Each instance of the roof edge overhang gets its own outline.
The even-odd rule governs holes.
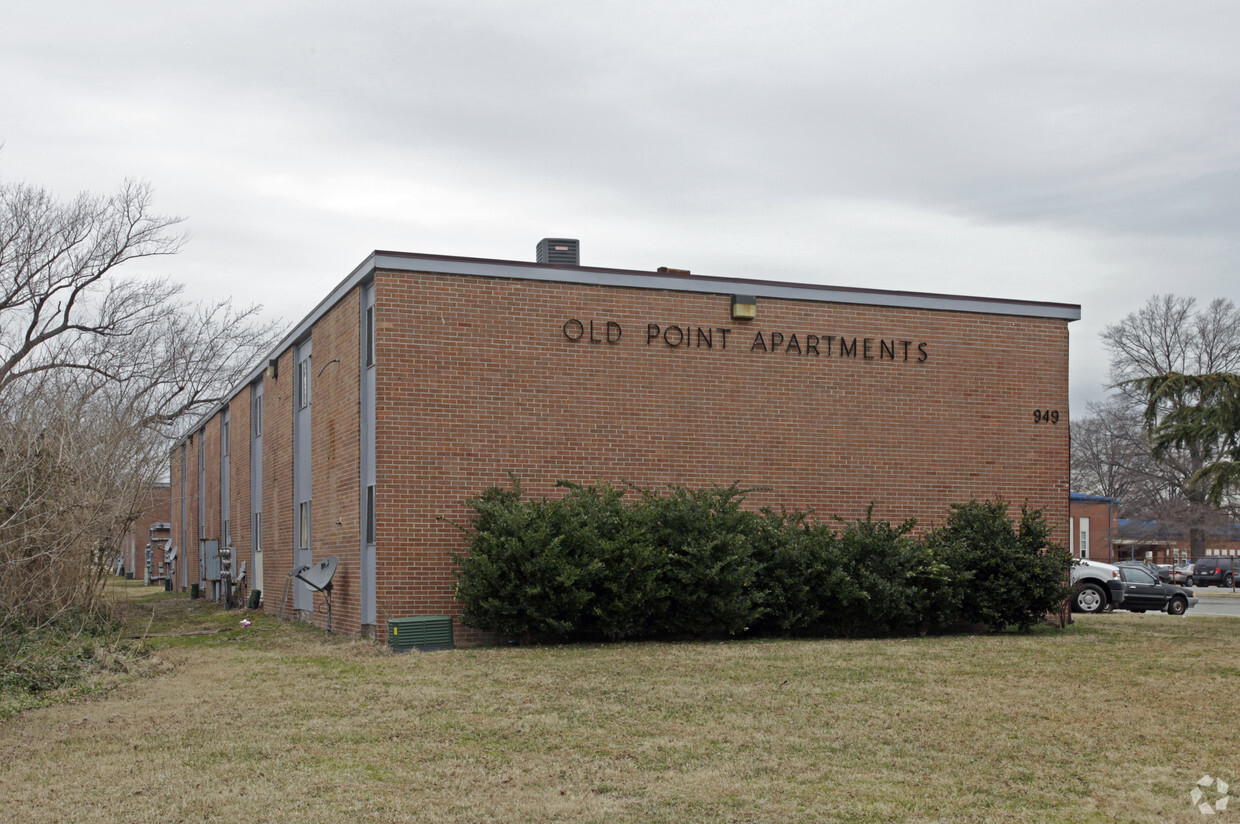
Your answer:
[[[374,269],[516,279],[732,295],[741,286],[748,295],[785,299],[1037,317],[1072,321],[1080,319],[1080,305],[995,298],[784,282],[754,278],[744,278],[522,262],[382,251],[376,251],[367,259],[374,262]]]
[[[1103,503],[1117,504],[1122,503],[1118,498],[1081,493],[1069,492],[1070,502],[1087,503]]]
[[[1080,305],[1058,303],[783,282],[761,279],[724,277],[514,261],[374,250],[272,348],[271,352],[228,393],[229,399],[260,378],[268,362],[305,337],[316,322],[355,287],[372,279],[377,270],[403,272],[501,278],[715,294],[732,294],[743,288],[744,293],[758,297],[903,308],[1009,315],[1073,321],[1080,319]],[[199,417],[188,433],[173,444],[174,449],[228,404],[226,400]]]

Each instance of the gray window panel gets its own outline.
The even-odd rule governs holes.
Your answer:
[[[368,368],[375,365],[375,329],[374,306],[367,306],[365,313],[365,364]]]
[[[298,364],[297,392],[298,404],[299,409],[307,407],[311,404],[311,358],[308,356]]]
[[[224,546],[231,546],[230,532],[229,527],[231,515],[231,491],[230,487],[231,473],[229,451],[230,429],[230,410],[226,407],[221,414],[221,454],[219,484],[221,528],[220,536]]]
[[[303,501],[298,504],[297,546],[304,549],[310,547],[311,529],[311,501]]]
[[[187,476],[187,444],[182,444],[180,472],[181,484],[180,514],[179,553],[180,558],[184,560],[187,535],[187,523],[188,508],[187,510],[189,480]],[[179,584],[183,587],[188,586],[187,569],[182,560],[177,562],[181,572],[181,580]]]
[[[198,536],[200,540],[206,538],[205,521],[206,463],[205,458],[205,430],[200,430],[198,434],[198,487],[197,491],[198,501]]]
[[[365,518],[365,543],[372,546],[376,541],[375,536],[376,532],[375,515],[375,489],[374,485],[367,486],[367,496]]]

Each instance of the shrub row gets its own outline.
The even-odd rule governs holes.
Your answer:
[[[632,502],[616,487],[560,484],[568,493],[560,499],[525,500],[515,478],[511,488],[492,487],[467,503],[472,508],[465,551],[456,555],[457,592],[466,625],[526,640],[620,639],[758,634],[807,635],[874,635],[932,631],[962,622],[984,624],[992,630],[1029,629],[1063,601],[1070,554],[1048,541],[1049,529],[1040,511],[1024,509],[1014,524],[1001,500],[953,505],[942,528],[915,536],[913,520],[898,525],[875,519],[824,524],[803,511],[743,510],[744,491],[737,486],[691,489],[675,486],[662,493],[637,488]]]

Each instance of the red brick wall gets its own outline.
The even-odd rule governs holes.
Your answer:
[[[132,572],[135,580],[142,580],[145,575],[145,548],[150,539],[150,528],[153,523],[170,521],[171,511],[170,486],[158,483],[147,490],[138,505],[138,511],[142,513],[131,526],[122,547],[126,572]],[[158,564],[162,559],[162,543],[154,554],[154,574],[158,574]],[[158,535],[162,536],[166,534],[159,531]]]
[[[234,575],[238,575],[243,561],[250,567],[251,553],[250,445],[251,441],[251,389],[247,386],[231,400],[229,407],[230,416],[229,503],[231,537],[236,553],[233,561]],[[253,571],[251,568],[236,593],[236,598],[244,600],[253,584]]]
[[[1240,540],[1222,538],[1211,535],[1207,535],[1205,544],[1206,546],[1206,556],[1227,556],[1232,557],[1240,555]],[[1187,547],[1188,543],[1187,538],[1181,542],[1181,547]]]
[[[181,476],[181,453],[182,445],[178,444],[171,452],[169,459],[170,464],[171,508],[169,520],[171,524],[171,545],[177,547],[179,558],[184,558],[181,536],[182,517],[181,508],[181,493],[186,479]],[[178,574],[174,579],[173,584],[174,589],[180,589],[180,579]]]
[[[555,480],[630,482],[646,486],[728,484],[757,487],[748,504],[812,507],[823,517],[861,518],[870,502],[881,519],[918,518],[924,528],[943,523],[950,502],[998,497],[1043,508],[1065,544],[1068,536],[1067,323],[1061,320],[761,299],[756,321],[732,321],[729,296],[466,277],[380,272],[376,274],[377,376],[377,622],[406,615],[456,613],[450,553],[463,547],[460,532],[448,522],[468,519],[463,501],[516,472],[532,495],[556,495]],[[332,622],[340,632],[360,633],[360,509],[359,292],[355,288],[314,325],[312,440],[314,559],[338,555]],[[277,379],[264,377],[264,609],[292,614],[292,595],[284,586],[292,566],[294,351],[280,353]],[[247,387],[231,402],[231,522],[240,560],[250,558],[250,391]],[[179,541],[179,483],[188,483],[187,542],[182,558],[197,582],[197,434],[188,446],[186,479],[180,479],[178,451],[173,453],[173,537]],[[205,426],[207,538],[220,532],[219,414]],[[647,341],[648,324],[693,330],[714,329],[713,345],[670,346],[677,333]],[[752,350],[758,331],[770,350],[774,331],[784,336],[778,352]],[[581,341],[567,340],[563,325],[572,318],[584,324]],[[856,356],[840,357],[839,336],[856,341]],[[1034,410],[1057,411],[1058,423],[1035,423]],[[606,343],[608,321],[623,330],[618,342]],[[884,350],[878,340],[911,342]],[[800,354],[788,350],[795,333]]]
[[[187,487],[189,492],[186,503],[186,542],[179,562],[185,571],[184,580],[190,585],[199,582],[198,571],[200,521],[199,516],[199,498],[205,494],[199,483],[199,452],[198,445],[202,437],[201,430],[194,432],[187,444]]]
[[[282,598],[286,592],[285,584],[292,567],[294,510],[293,495],[293,400],[296,376],[294,350],[290,348],[278,356],[276,379],[264,377],[263,484],[262,494],[263,506],[264,581],[263,605],[265,611],[275,614],[281,613]],[[286,617],[292,616],[292,592],[289,588],[284,603]]]
[[[311,441],[312,486],[312,543],[315,563],[335,554],[340,561],[333,583],[333,629],[354,634],[360,633],[359,527],[359,295],[355,289],[319,320],[313,330]],[[276,379],[264,378],[263,484],[264,610],[278,615],[283,601],[286,618],[293,615],[293,591],[285,586],[292,567],[295,509],[293,483],[293,420],[296,371],[293,348],[280,354]],[[251,390],[248,386],[231,401],[230,518],[239,559],[250,559],[250,450]],[[212,516],[211,501],[218,501],[218,440],[219,414],[207,423],[208,475],[208,524],[218,523],[218,507]],[[323,595],[314,595],[316,625],[326,625]],[[216,459],[210,459],[214,443]]]
[[[317,563],[334,554],[338,559],[332,594],[333,630],[357,635],[360,631],[360,437],[359,290],[355,289],[318,321],[313,330],[311,441],[313,559]],[[315,594],[315,624],[325,625],[324,596]]]
[[[468,518],[463,501],[516,472],[531,495],[556,495],[555,480],[628,482],[649,486],[729,484],[764,488],[747,499],[751,506],[813,507],[821,516],[861,517],[871,502],[877,517],[898,520],[915,516],[924,528],[943,523],[950,502],[999,497],[1043,508],[1065,543],[1068,514],[1067,321],[912,309],[759,299],[757,320],[733,321],[729,296],[380,271],[377,275],[378,620],[407,615],[455,613],[450,552],[463,546],[460,532],[447,521]],[[647,343],[647,324],[730,329],[725,350],[716,331],[713,348]],[[784,335],[779,352],[750,351],[757,331]],[[607,321],[620,325],[619,343],[589,342],[589,321],[602,339]],[[878,340],[912,341],[907,360],[901,343],[895,359],[881,357]],[[584,338],[567,341],[562,326],[571,318],[586,324]],[[857,357],[839,357],[839,336],[857,340]],[[1057,411],[1058,423],[1034,423],[1034,410]],[[805,355],[809,334],[818,336],[819,356]],[[786,351],[794,332],[802,355]],[[862,357],[867,336],[873,360]],[[921,342],[928,357],[918,363]]]
[[[204,539],[223,541],[221,496],[222,488],[220,484],[221,459],[220,450],[221,416],[217,414],[206,422],[204,429],[206,480],[204,491],[205,499],[204,521],[205,527]],[[211,583],[200,577],[200,569],[197,565],[190,570],[190,581],[200,580],[202,597],[211,597]]]
[[[1094,561],[1111,562],[1119,559],[1111,541],[1118,536],[1118,505],[1109,505],[1103,502],[1092,502],[1072,501],[1070,507],[1072,526],[1071,548],[1075,557],[1081,557],[1080,537],[1081,533],[1080,518],[1089,518],[1089,559]],[[1065,540],[1065,546],[1070,545]]]

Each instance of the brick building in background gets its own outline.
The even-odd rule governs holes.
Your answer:
[[[213,592],[202,540],[234,545],[269,613],[292,609],[322,625],[321,597],[287,578],[295,567],[338,556],[333,603],[334,627],[349,633],[381,632],[387,618],[457,614],[451,553],[463,547],[464,500],[516,474],[531,496],[556,495],[555,481],[634,483],[641,486],[730,484],[756,488],[747,504],[812,508],[824,517],[862,518],[871,503],[876,517],[941,525],[952,502],[998,497],[1043,508],[1061,543],[1069,539],[1068,322],[1079,317],[1079,306],[700,276],[677,270],[635,271],[577,266],[575,241],[542,242],[537,263],[374,252],[294,329],[223,406],[206,416],[172,452],[173,543],[181,548],[177,588],[198,584]]]
[[[141,581],[149,577],[153,581],[161,581],[162,570],[166,569],[164,554],[170,534],[171,506],[170,483],[154,483],[147,489],[139,506],[140,515],[130,527],[121,544],[121,562],[125,576]],[[148,570],[148,545],[150,550],[150,566]]]
[[[1070,494],[1070,521],[1068,546],[1074,557],[1110,563],[1117,560],[1114,543],[1118,536],[1118,514],[1121,501],[1115,498],[1074,492]]]
[[[1190,540],[1187,530],[1152,521],[1141,521],[1118,518],[1122,501],[1115,498],[1073,492],[1070,496],[1070,547],[1075,557],[1110,563],[1132,561],[1177,565],[1191,561]],[[1220,525],[1205,530],[1206,556],[1240,557],[1240,525]]]

